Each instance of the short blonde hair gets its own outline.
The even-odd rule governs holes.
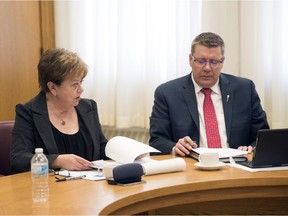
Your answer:
[[[88,67],[79,56],[75,53],[62,48],[55,48],[53,49],[49,49],[43,53],[40,59],[38,66],[38,81],[41,91],[48,92],[49,88],[47,87],[47,83],[51,81],[57,85],[61,85],[61,83],[65,80],[78,75],[82,76],[82,79],[87,75],[88,71]]]

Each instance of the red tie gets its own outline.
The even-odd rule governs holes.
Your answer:
[[[216,115],[213,103],[211,98],[211,94],[212,90],[209,88],[204,88],[201,90],[205,97],[203,105],[204,117],[205,122],[206,134],[208,146],[210,148],[221,148],[221,143],[218,126]]]

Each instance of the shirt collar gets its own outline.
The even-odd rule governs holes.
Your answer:
[[[219,81],[219,77],[217,81],[212,87],[210,87],[214,93],[221,95],[219,94],[221,94],[220,90]],[[199,86],[194,79],[193,75],[193,71],[191,74],[192,81],[194,85],[195,91],[197,94],[200,92],[203,87]]]

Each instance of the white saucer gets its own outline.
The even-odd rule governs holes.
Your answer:
[[[222,168],[222,167],[226,166],[226,164],[222,162],[220,162],[216,165],[210,166],[203,165],[198,162],[194,164],[195,166],[203,170],[217,170]]]

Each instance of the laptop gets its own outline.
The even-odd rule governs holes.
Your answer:
[[[252,168],[277,167],[275,166],[288,166],[288,128],[286,129],[265,129],[259,130],[257,135],[256,146],[253,156],[252,161],[240,162],[235,161],[236,163]]]

